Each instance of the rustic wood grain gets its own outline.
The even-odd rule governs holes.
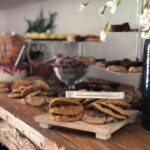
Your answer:
[[[36,116],[47,112],[48,108],[48,106],[41,107],[37,108],[26,105],[24,105],[20,103],[15,100],[8,98],[6,94],[0,94],[0,106],[5,109],[24,122],[33,128],[41,134],[51,142],[55,142],[58,146],[59,147],[63,147],[67,150],[149,150],[150,144],[150,132],[145,130],[141,128],[140,121],[135,122],[137,123],[127,125],[115,133],[114,133],[112,138],[107,141],[95,139],[95,135],[90,133],[78,131],[74,131],[74,130],[55,127],[53,127],[50,129],[43,129],[38,127],[38,123],[35,123],[34,118]]]
[[[52,120],[49,119],[49,115],[48,113],[36,116],[35,119],[36,122],[38,122],[40,127],[45,128],[49,128],[53,126],[71,128],[69,129],[74,129],[82,131],[86,131],[88,132],[95,133],[96,138],[98,139],[109,140],[107,139],[111,138],[112,134],[113,133],[118,130],[122,127],[129,123],[131,123],[135,122],[137,115],[138,117],[139,112],[135,110],[133,110],[131,111],[132,115],[130,118],[120,121],[114,122],[107,124],[101,125],[89,124],[82,121],[70,122],[60,122],[62,123]]]

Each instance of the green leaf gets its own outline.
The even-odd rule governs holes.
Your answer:
[[[108,32],[109,30],[109,22],[107,22],[104,26],[103,30],[105,31],[103,32]]]
[[[118,0],[117,5],[118,7],[122,1],[123,0]]]
[[[49,17],[47,18],[44,17],[44,14],[43,9],[41,9],[39,14],[34,21],[33,21],[26,19],[24,20],[27,22],[28,26],[27,32],[45,32],[49,29],[50,30],[55,30],[53,29],[57,26],[54,24],[57,14],[56,12],[53,13],[49,12]]]

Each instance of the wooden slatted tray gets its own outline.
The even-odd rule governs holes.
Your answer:
[[[111,138],[112,133],[113,133],[118,130],[122,127],[129,123],[131,123],[135,122],[136,118],[139,114],[139,112],[135,110],[132,110],[132,116],[129,118],[125,120],[111,123],[104,125],[95,125],[86,123],[81,121],[71,122],[57,122],[49,119],[48,114],[43,114],[35,117],[35,121],[38,122],[40,127],[45,128],[49,128],[53,126],[57,126],[67,128],[78,130],[84,131],[91,132],[96,134],[96,138],[106,140],[110,138]]]

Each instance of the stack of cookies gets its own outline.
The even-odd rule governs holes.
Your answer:
[[[10,92],[11,88],[11,85],[12,83],[8,81],[1,81],[0,84],[0,93],[5,93]]]
[[[80,120],[82,118],[84,110],[84,108],[78,100],[74,99],[68,99],[63,97],[59,97],[59,98],[54,99],[50,102],[49,109],[49,117],[52,121],[53,120],[61,122],[71,122]]]
[[[110,71],[124,73],[141,73],[142,71],[142,62],[138,61],[132,61],[129,59],[126,58],[122,60],[117,60],[107,61],[104,59],[100,59],[96,61],[96,66],[100,67],[105,68]]]
[[[48,84],[44,81],[36,78],[28,78],[30,79],[23,80],[19,80],[13,83],[12,86],[12,91],[9,95],[8,93],[8,97],[12,98],[21,99],[22,101],[23,102],[30,105],[35,106],[40,106],[46,103],[49,99],[48,97],[49,93],[49,88]]]
[[[131,106],[126,102],[118,99],[119,100],[98,100],[94,102],[93,101],[85,112],[83,118],[82,116],[82,121],[87,122],[85,123],[98,124],[104,124],[109,123],[115,121],[123,120],[129,118],[132,114],[130,110]]]

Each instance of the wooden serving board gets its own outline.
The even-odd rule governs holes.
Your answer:
[[[110,139],[112,134],[113,133],[118,130],[122,127],[129,123],[134,123],[136,119],[136,118],[139,114],[139,111],[133,110],[132,111],[132,116],[129,118],[125,120],[111,123],[103,125],[101,125],[89,124],[81,121],[71,122],[57,122],[49,119],[48,114],[43,114],[35,117],[35,121],[38,122],[40,127],[45,128],[51,128],[53,126],[57,126],[67,128],[78,130],[84,131],[91,132],[96,134],[96,138],[106,140]]]

